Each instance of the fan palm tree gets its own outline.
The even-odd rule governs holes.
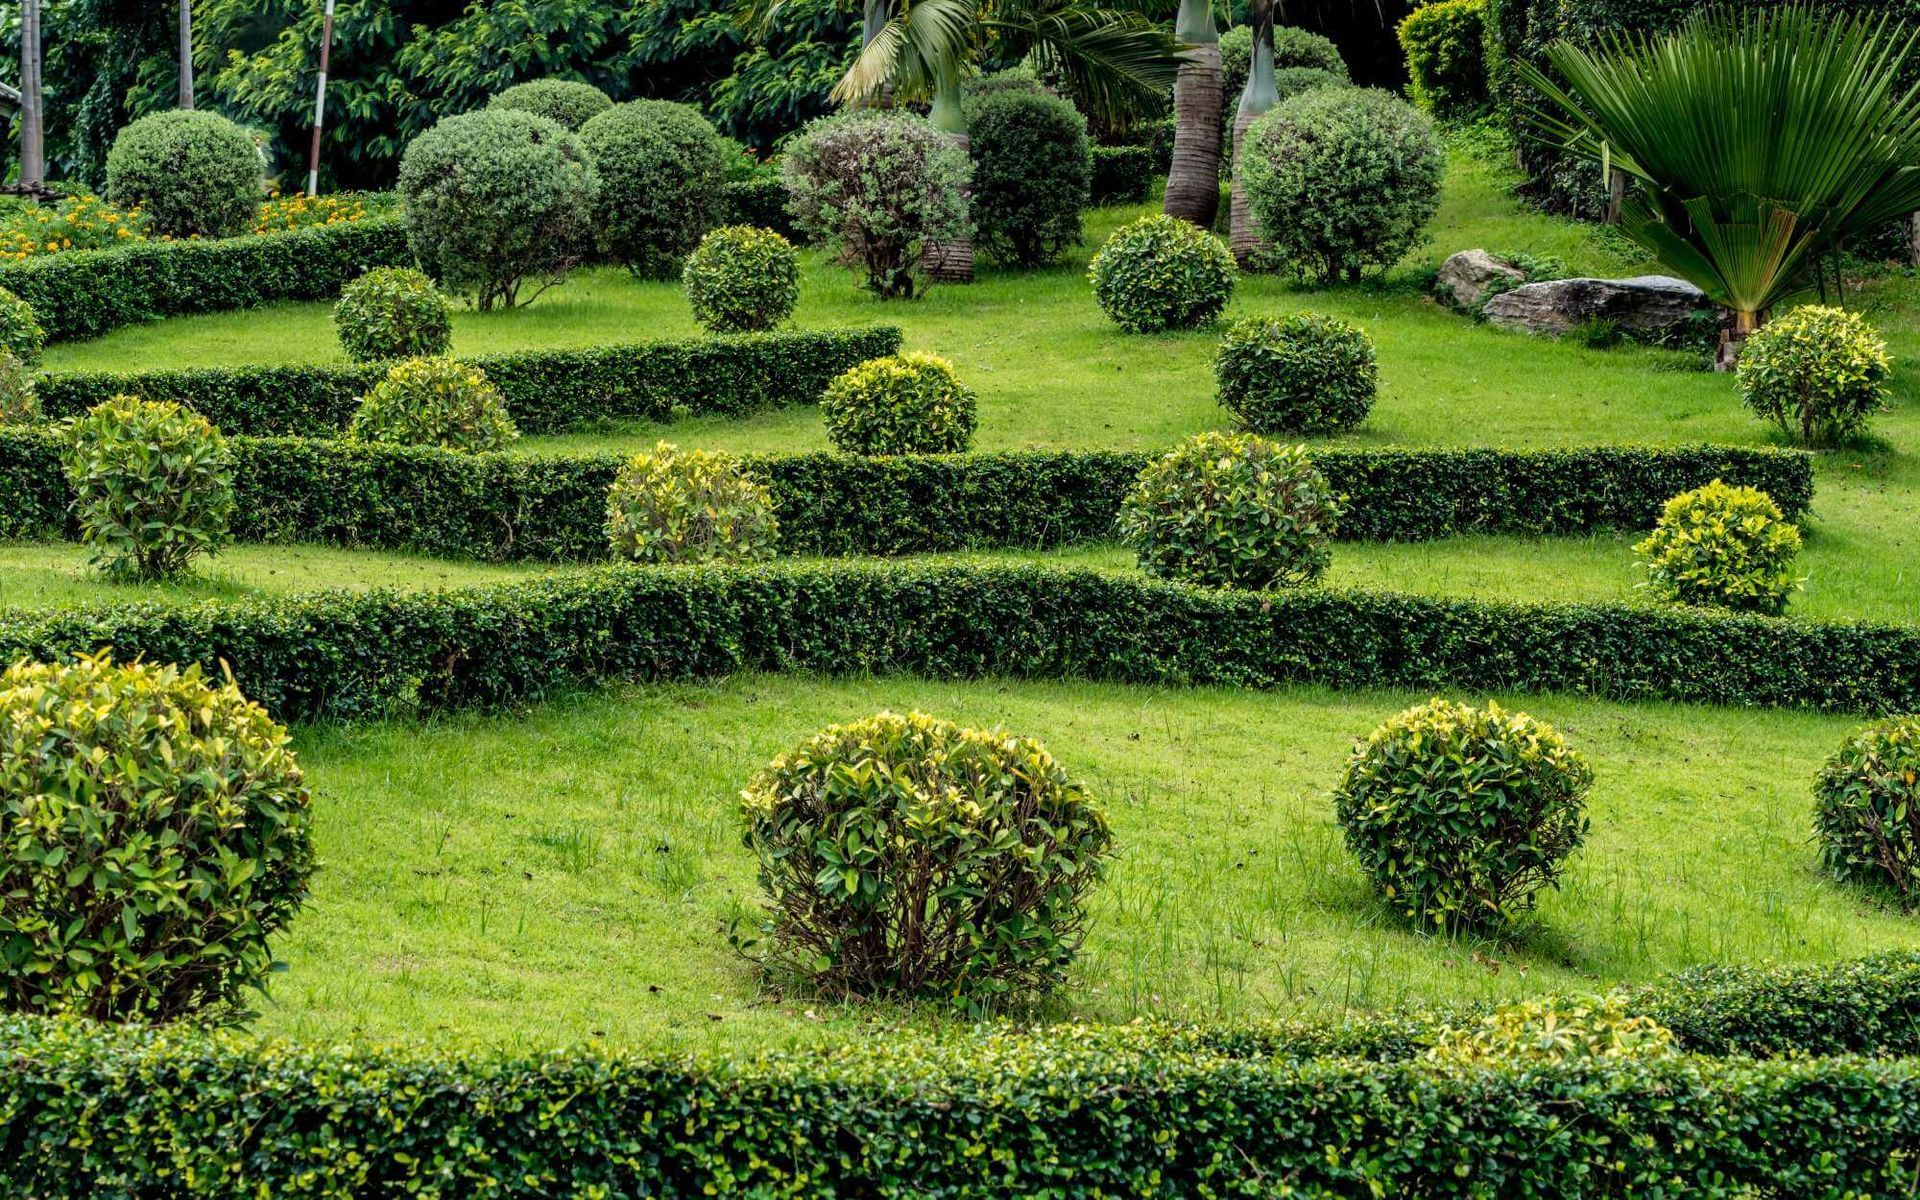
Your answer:
[[[1668,36],[1605,36],[1591,49],[1560,41],[1547,50],[1552,75],[1520,60],[1514,68],[1548,102],[1531,113],[1546,135],[1629,179],[1619,227],[1673,273],[1694,283],[1731,314],[1716,365],[1729,368],[1746,336],[1764,321],[1769,310],[1805,284],[1810,269],[1851,237],[1920,210],[1920,90],[1898,83],[1916,42],[1913,34],[1886,19],[1821,14],[1798,2],[1783,8],[1753,11],[1710,10]]]
[[[1174,36],[1186,48],[1174,88],[1175,138],[1162,212],[1188,221],[1205,230],[1211,230],[1218,210],[1222,97],[1222,64],[1211,0],[1180,0]]]
[[[1253,41],[1247,81],[1237,108],[1232,146],[1233,181],[1230,216],[1230,247],[1243,270],[1253,267],[1265,246],[1245,192],[1240,169],[1242,146],[1247,130],[1260,117],[1277,105],[1279,99],[1274,79],[1274,0],[1253,0],[1249,14]]]

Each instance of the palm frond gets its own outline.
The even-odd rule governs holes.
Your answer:
[[[977,50],[977,13],[974,0],[916,0],[898,9],[873,37],[831,92],[832,99],[844,105],[870,102],[889,91],[903,100],[923,100],[958,81],[971,63]]]

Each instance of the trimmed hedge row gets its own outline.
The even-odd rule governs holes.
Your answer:
[[[834,376],[864,360],[897,352],[902,340],[897,326],[873,326],[853,329],[759,333],[584,348],[523,351],[468,358],[502,391],[515,424],[525,433],[557,432],[612,419],[665,420],[678,412],[737,415],[762,407],[814,402]],[[196,409],[229,435],[331,436],[347,426],[361,394],[386,374],[388,363],[344,365],[314,364],[126,372],[87,372],[42,376],[36,385],[45,413],[55,419],[78,415],[115,394],[130,393],[155,401],[172,400]]]
[[[725,224],[740,224],[773,230],[792,241],[798,241],[799,237],[787,206],[788,196],[784,183],[777,177],[730,181],[724,186]]]

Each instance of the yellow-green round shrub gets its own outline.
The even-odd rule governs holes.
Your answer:
[[[501,450],[519,435],[506,410],[504,398],[479,369],[446,357],[425,357],[398,362],[361,399],[347,430],[351,440],[404,445],[430,445],[454,451],[481,452]]]
[[[1194,436],[1144,469],[1121,505],[1119,524],[1122,539],[1134,549],[1142,569],[1161,578],[1210,586],[1261,590],[1309,583],[1319,578],[1331,561],[1331,545],[1342,503],[1302,446],[1289,447],[1257,436],[1211,432]]]
[[[47,336],[30,303],[8,289],[0,288],[0,347],[8,350],[24,364],[29,367],[38,366]]]
[[[1438,699],[1391,717],[1354,750],[1333,795],[1346,842],[1379,896],[1398,913],[1425,926],[1449,930],[1499,930],[1534,907],[1539,891],[1557,886],[1565,859],[1582,844],[1588,829],[1584,800],[1594,778],[1589,764],[1550,725],[1491,703],[1481,708]]]
[[[1854,734],[1826,761],[1818,777],[1815,827],[1826,867],[1839,880],[1885,891],[1909,908],[1920,903],[1920,715],[1892,718],[1869,726]]]
[[[1884,408],[1891,368],[1885,341],[1865,319],[1837,307],[1804,306],[1770,322],[1747,338],[1736,369],[1744,403],[1761,418],[1772,421],[1788,436],[1807,446],[1828,446],[1864,432],[1871,416]]]
[[[229,540],[229,525],[234,504],[232,455],[222,434],[201,415],[174,402],[154,402],[118,394],[67,425],[62,467],[75,497],[73,508],[93,561],[111,573],[148,581],[181,575],[194,557],[219,551]]]
[[[798,254],[788,240],[774,231],[747,226],[726,226],[707,233],[687,260],[681,276],[695,320],[717,334],[771,330],[789,318],[798,302],[800,277]]]
[[[1654,531],[1634,548],[1648,576],[1647,586],[1664,598],[1684,604],[1723,608],[1779,616],[1800,584],[1792,569],[1802,541],[1798,527],[1784,520],[1776,503],[1764,492],[1748,487],[1734,487],[1718,479],[1668,500]]]
[[[235,1011],[248,989],[263,987],[273,963],[269,941],[300,909],[314,865],[309,795],[284,730],[231,683],[208,681],[197,667],[115,663],[105,654],[58,664],[19,663],[0,675],[0,970],[10,1011],[76,1014],[97,1020],[156,1022]]]
[[[1112,235],[1090,263],[1089,275],[1098,305],[1121,329],[1135,334],[1194,328],[1214,322],[1232,297],[1238,268],[1229,249],[1215,236],[1177,218],[1153,214],[1122,227]]]
[[[0,346],[0,426],[37,424],[43,418],[42,407],[37,394],[34,373],[9,350]]]
[[[1680,1053],[1672,1031],[1651,1018],[1631,1015],[1621,994],[1580,997],[1553,996],[1501,1005],[1469,1027],[1443,1027],[1425,1056],[1428,1061],[1458,1067],[1510,1068],[1539,1063],[1567,1063],[1594,1060],[1639,1060],[1671,1057]]]
[[[829,438],[843,452],[868,455],[943,454],[964,452],[970,444],[977,420],[977,399],[972,391],[959,382],[950,363],[934,355],[911,351],[861,362],[832,381],[819,402]]]
[[[925,997],[983,1012],[1019,1005],[1046,993],[1062,980],[1084,937],[1084,897],[1101,876],[1112,841],[1105,815],[1086,788],[1063,769],[1039,742],[1002,732],[971,729],[919,713],[883,714],[826,729],[775,759],[741,794],[746,846],[754,853],[768,902],[764,964],[775,981],[791,980],[830,998]]]
[[[683,451],[670,442],[659,441],[651,452],[638,454],[622,466],[609,490],[606,530],[611,551],[616,559],[653,564],[750,561],[774,556],[778,525],[767,489],[746,475],[733,455],[697,450]]]
[[[1486,54],[1487,0],[1433,0],[1414,9],[1398,26],[1398,39],[1406,56],[1411,82],[1410,92],[1415,105],[1437,118],[1450,121],[1468,120],[1484,111],[1491,101]]]
[[[447,354],[452,342],[451,307],[430,277],[415,269],[399,267],[380,267],[369,270],[345,285],[334,310],[336,333],[349,358],[357,362]]]
[[[1369,413],[1377,392],[1377,368],[1372,340],[1362,329],[1336,318],[1306,312],[1280,318],[1256,317],[1236,321],[1227,328],[1214,363],[1220,402],[1248,431],[1264,434],[1318,434],[1345,431],[1358,426]]]

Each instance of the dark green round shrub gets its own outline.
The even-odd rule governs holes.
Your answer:
[[[560,79],[542,79],[510,86],[491,98],[487,108],[525,111],[552,120],[571,131],[579,131],[587,121],[612,107],[614,102],[600,89],[584,82]]]
[[[1004,1009],[1037,998],[1061,982],[1083,939],[1085,895],[1100,878],[1112,842],[1106,818],[1089,793],[1034,740],[962,727],[924,715],[884,714],[827,729],[774,760],[742,794],[741,813],[768,900],[766,967],[776,980],[794,980],[832,998],[933,998],[977,1011]]]
[[[1309,583],[1318,578],[1331,562],[1331,544],[1340,511],[1340,501],[1303,447],[1286,447],[1257,436],[1214,433],[1196,435],[1144,469],[1123,502],[1118,521],[1122,539],[1133,548],[1144,571],[1161,578],[1210,586],[1261,590]]]
[[[727,226],[709,232],[687,259],[681,278],[696,321],[716,333],[763,331],[772,329],[790,318],[799,298],[800,269],[797,252],[785,238],[769,230],[745,226]]]
[[[1815,828],[1826,866],[1838,880],[1885,891],[1909,908],[1920,903],[1920,716],[1901,716],[1871,725],[1854,734],[1828,759],[1817,779]]]
[[[17,358],[11,351],[0,345],[0,426],[38,424],[42,418],[42,407],[38,397],[34,372]]]
[[[452,335],[449,303],[426,274],[411,268],[381,267],[369,270],[345,286],[333,312],[338,337],[349,358],[359,362],[443,354],[450,348]]]
[[[346,431],[350,440],[403,445],[430,445],[454,451],[481,452],[501,450],[519,435],[506,410],[504,398],[479,369],[446,357],[425,357],[398,362],[362,397]]]
[[[1399,913],[1426,926],[1450,930],[1498,930],[1533,908],[1540,890],[1558,886],[1565,859],[1582,844],[1588,828],[1584,802],[1594,777],[1590,766],[1550,725],[1490,703],[1483,709],[1437,699],[1392,717],[1354,751],[1333,794],[1346,842],[1377,891]]]
[[[869,360],[846,371],[831,382],[819,402],[829,438],[843,452],[870,455],[962,453],[969,445],[977,422],[975,394],[959,382],[950,363],[936,356],[912,351]]]
[[[1884,408],[1892,369],[1885,342],[1878,332],[1860,316],[1839,308],[1810,305],[1797,308],[1748,336],[1737,365],[1739,387],[1746,405],[1758,416],[1774,422],[1789,437],[1807,446],[1831,445],[1864,432],[1871,416]]]
[[[551,120],[523,111],[482,110],[445,118],[410,142],[402,157],[398,184],[404,200],[410,248],[424,269],[450,291],[472,296],[480,309],[518,305],[524,285],[537,282],[533,295],[562,279],[591,246],[593,204],[599,193],[599,178],[578,138]]]
[[[62,467],[75,498],[73,508],[93,561],[110,572],[148,581],[181,575],[195,556],[215,552],[227,543],[234,500],[232,455],[223,436],[201,415],[174,402],[153,402],[119,394],[68,424]]]
[[[26,366],[31,368],[39,364],[46,340],[46,334],[30,304],[10,290],[0,287],[0,347],[9,351]]]
[[[1089,272],[1098,305],[1124,330],[1138,334],[1192,328],[1216,321],[1232,295],[1238,271],[1231,252],[1218,238],[1178,218],[1155,214],[1129,224],[1116,231],[1091,261]]]
[[[1406,55],[1414,104],[1437,118],[1454,121],[1470,119],[1485,110],[1491,100],[1485,42],[1487,15],[1487,0],[1433,0],[1414,9],[1398,26],[1398,40]]]
[[[0,970],[8,1010],[40,1014],[74,1013],[94,1020],[160,1022],[196,1015],[235,1013],[247,990],[265,987],[273,962],[268,942],[302,906],[314,863],[309,796],[286,733],[231,683],[208,682],[198,666],[118,665],[103,653],[54,665],[22,662],[0,675]]]
[[[623,465],[609,491],[606,529],[611,551],[616,559],[653,564],[750,561],[774,556],[778,528],[768,490],[745,474],[734,456],[698,450],[684,451],[663,440],[650,452],[637,455]]]
[[[1360,425],[1369,412],[1377,393],[1377,369],[1372,341],[1360,328],[1335,318],[1304,312],[1283,318],[1246,318],[1229,325],[1214,363],[1221,404],[1234,414],[1244,428],[1256,433],[1318,434],[1345,431]]]
[[[643,278],[672,278],[701,237],[722,220],[726,163],[717,131],[693,106],[666,101],[644,100],[617,105],[584,124],[580,135],[600,174],[601,192],[595,219],[602,250]]]
[[[1081,211],[1088,204],[1092,166],[1086,119],[1067,101],[1044,92],[1005,88],[968,98],[966,109],[972,164],[972,206],[978,248],[997,261],[1026,269],[1051,263],[1082,237]]]
[[[252,137],[238,125],[216,113],[199,110],[174,110],[141,117],[119,131],[106,159],[107,199],[117,207],[141,209],[155,234],[176,237],[230,237],[249,231],[264,195],[262,159]]]
[[[1800,584],[1792,569],[1802,541],[1798,527],[1784,520],[1776,503],[1766,493],[1749,487],[1734,487],[1717,480],[1669,499],[1652,534],[1634,548],[1649,576],[1648,585],[1663,598],[1681,603],[1779,616]]]

